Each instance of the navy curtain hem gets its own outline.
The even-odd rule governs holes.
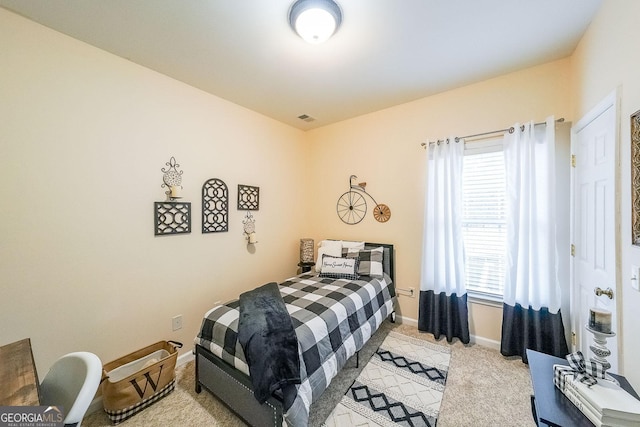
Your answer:
[[[449,344],[456,336],[462,343],[467,344],[470,342],[468,319],[467,294],[458,297],[455,293],[448,296],[443,292],[437,294],[432,290],[420,291],[419,311],[418,328],[420,331],[432,333],[437,340],[441,335],[445,335]]]
[[[526,309],[519,304],[513,306],[503,303],[503,315],[501,345],[501,354],[505,356],[521,356],[523,363],[528,363],[526,350],[530,349],[563,358],[568,354],[568,350],[562,318],[560,310],[554,314],[550,313],[547,307],[543,307],[539,310],[535,310],[530,306]]]

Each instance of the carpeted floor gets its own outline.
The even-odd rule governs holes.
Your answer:
[[[444,339],[436,341],[432,335],[419,332],[415,327],[404,325],[395,325],[385,322],[381,328],[367,344],[360,354],[360,369],[355,368],[354,357],[332,382],[319,401],[313,404],[311,410],[310,427],[320,426],[334,409],[373,353],[380,345],[389,331],[394,330],[406,335],[449,346],[451,350],[450,366],[438,421],[438,427],[485,427],[493,426],[534,427],[530,405],[531,385],[528,367],[518,358],[504,358],[498,351],[477,345],[463,345],[457,339],[450,345]],[[177,370],[177,385],[175,391],[157,403],[119,425],[125,427],[186,426],[244,426],[244,423],[206,390],[199,394],[194,392],[194,363],[190,362]],[[87,416],[81,424],[85,427],[104,427],[112,425],[104,412],[100,411]]]

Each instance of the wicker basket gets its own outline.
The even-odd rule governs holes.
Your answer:
[[[175,369],[178,353],[177,348],[181,348],[183,344],[172,341],[161,341],[108,363],[103,366],[102,392],[104,409],[113,424],[117,424],[129,418],[169,394],[175,387]]]

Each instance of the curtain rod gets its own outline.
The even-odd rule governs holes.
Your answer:
[[[455,141],[457,142],[461,139],[465,139],[489,135],[493,134],[506,132],[513,133],[515,129],[512,125],[512,127],[504,129],[470,135],[468,135],[461,137],[455,137]],[[447,140],[439,140],[426,142],[421,143],[422,148],[426,148],[428,145],[445,142]],[[565,118],[559,118],[554,122],[559,123],[564,122]],[[542,125],[547,123],[545,122],[534,123],[534,126]],[[520,126],[521,131],[524,131],[524,125]]]

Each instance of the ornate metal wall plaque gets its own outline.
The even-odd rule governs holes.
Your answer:
[[[165,235],[191,233],[191,202],[154,202],[155,210],[155,235]]]
[[[227,186],[221,179],[213,178],[206,181],[202,188],[202,233],[224,232],[228,231],[228,198],[229,194]]]
[[[631,115],[631,159],[632,157],[631,174],[632,181],[631,185],[632,205],[632,241],[634,245],[640,245],[640,110]]]
[[[259,187],[243,185],[238,184],[238,197],[237,210],[259,210]]]
[[[178,169],[180,166],[172,155],[169,162],[165,163],[168,168],[160,168],[163,173],[163,183],[160,187],[168,189],[165,193],[168,201],[181,198],[180,195],[180,191],[182,188],[182,177],[183,171]]]

